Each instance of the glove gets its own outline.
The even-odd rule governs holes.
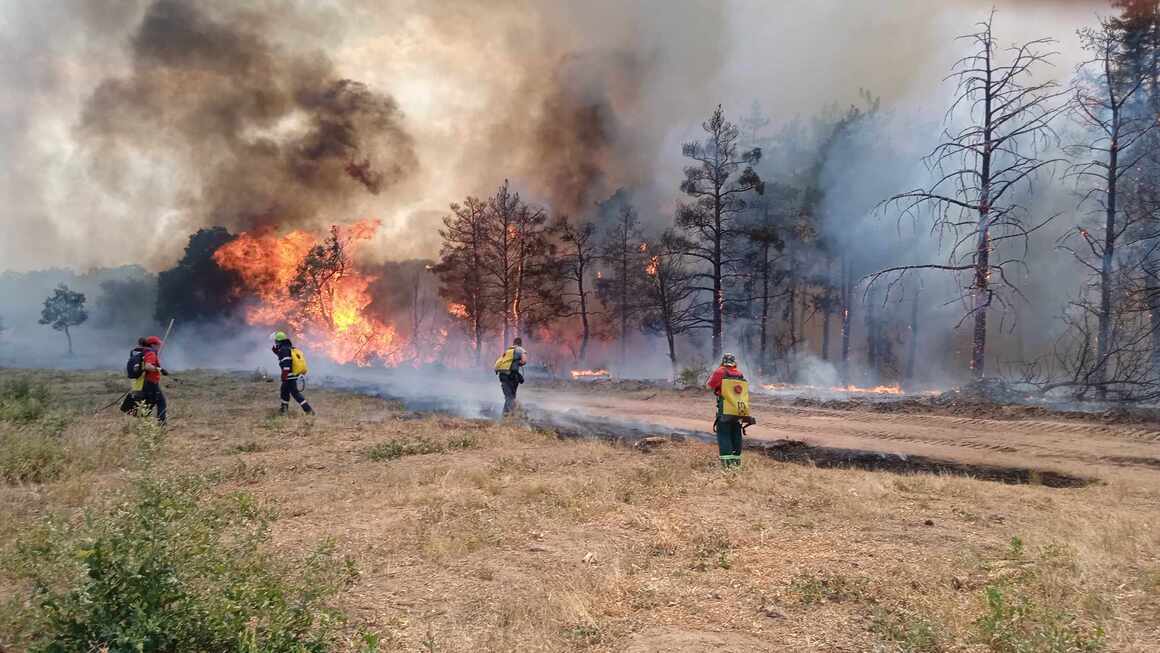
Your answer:
[[[286,369],[282,369],[281,372],[281,381],[285,382],[286,381],[288,380],[289,372],[290,371]]]
[[[164,376],[168,376],[169,374],[168,370],[164,368],[159,369],[160,373],[160,374]]]

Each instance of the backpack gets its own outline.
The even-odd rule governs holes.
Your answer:
[[[745,418],[750,416],[749,407],[749,397],[748,382],[743,378],[727,377],[722,380],[721,390],[722,406],[722,414],[729,417],[738,418]]]
[[[292,375],[299,376],[306,375],[308,372],[308,366],[304,354],[297,348],[291,348],[291,369],[290,371]]]
[[[496,360],[494,368],[496,373],[507,373],[511,371],[514,361],[515,351],[515,347],[510,347]]]
[[[143,365],[144,364],[143,357],[146,350],[139,347],[131,350],[126,366],[126,374],[129,379],[137,379],[143,374],[144,370]]]

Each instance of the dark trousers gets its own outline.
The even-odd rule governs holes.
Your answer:
[[[293,397],[302,408],[305,413],[312,413],[313,411],[307,400],[298,388],[297,379],[290,379],[282,381],[280,390],[281,404],[281,410],[284,414],[288,408],[290,398]]]
[[[719,416],[715,427],[719,449],[719,455],[722,465],[728,467],[740,465],[742,446],[742,424],[734,418],[727,416]]]
[[[516,401],[516,397],[519,384],[519,378],[517,374],[501,373],[499,377],[504,397],[503,415],[507,415],[514,409]]]
[[[167,418],[167,402],[159,384],[146,381],[140,391],[131,391],[125,397],[120,407],[121,411],[129,414],[136,415],[137,406],[142,403],[150,409],[159,422],[165,423]]]

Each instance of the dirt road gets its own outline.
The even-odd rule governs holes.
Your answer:
[[[989,419],[959,416],[800,407],[755,395],[753,403],[759,424],[747,430],[751,438],[800,440],[813,445],[923,456],[974,464],[1053,470],[1103,479],[1115,478],[1160,485],[1160,424],[1119,425],[1066,419]],[[574,409],[595,416],[605,416],[709,433],[713,407],[709,395],[668,391],[637,391],[615,394],[594,389],[577,392],[531,388],[526,393],[526,401],[546,407]]]

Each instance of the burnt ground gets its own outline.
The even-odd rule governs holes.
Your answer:
[[[1160,484],[1160,422],[1143,420],[1137,415],[1125,420],[1098,413],[1053,410],[1047,407],[972,403],[940,405],[910,398],[896,401],[825,401],[776,399],[751,394],[757,424],[747,430],[747,445],[766,451],[783,460],[810,461],[819,466],[879,467],[889,470],[963,474],[1012,482],[1028,479],[1051,485],[1066,485],[1123,476],[1151,484]],[[533,407],[565,406],[570,413],[583,414],[590,420],[624,420],[651,425],[662,436],[667,429],[709,437],[713,410],[712,397],[698,389],[680,390],[612,384],[588,384],[575,390],[529,388],[524,402]]]

